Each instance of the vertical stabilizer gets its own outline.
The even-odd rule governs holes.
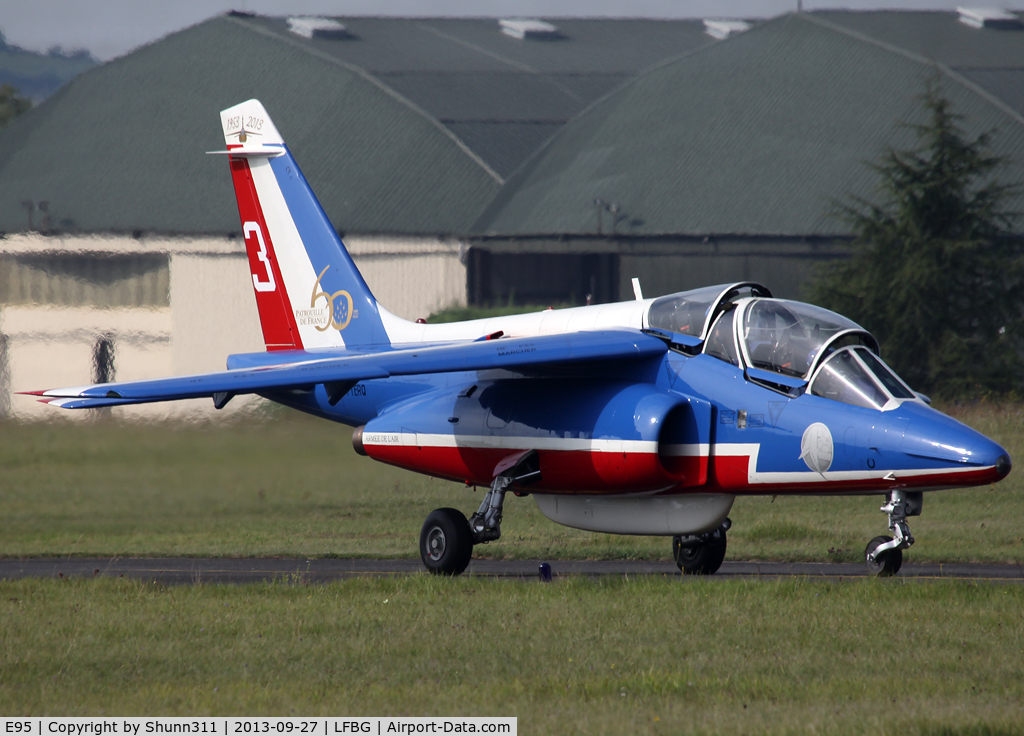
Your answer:
[[[267,350],[297,349],[322,347],[386,345],[390,343],[375,299],[261,103],[254,99],[220,112],[254,290]]]

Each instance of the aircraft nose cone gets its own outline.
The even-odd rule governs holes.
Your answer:
[[[1001,479],[1008,475],[1012,468],[1012,462],[1009,456],[1004,453],[998,457],[995,463],[995,469]]]
[[[906,402],[895,419],[905,430],[901,445],[902,451],[911,457],[951,464],[955,467],[972,466],[984,469],[984,483],[999,482],[1008,475],[1012,467],[1012,462],[1005,448],[991,439],[953,419],[921,404]]]

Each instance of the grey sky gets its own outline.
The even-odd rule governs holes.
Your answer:
[[[521,0],[159,0],[0,0],[0,26],[10,43],[41,52],[55,45],[71,48],[86,48],[103,61],[121,55],[136,47],[230,9],[242,9],[268,15],[328,14],[333,15],[502,17],[642,17],[665,18],[704,17],[768,17],[795,10],[796,0]],[[826,0],[805,0],[804,9],[845,7],[855,9],[893,8],[954,10],[957,5],[992,6],[1000,3],[965,0]]]

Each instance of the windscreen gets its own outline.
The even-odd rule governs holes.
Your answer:
[[[843,349],[831,356],[823,363],[811,385],[810,390],[812,394],[849,404],[881,410],[890,398],[872,378],[850,349]]]
[[[859,356],[893,397],[899,399],[911,399],[916,398],[915,394],[897,377],[895,373],[870,351],[864,348],[858,348],[856,351]]]
[[[797,377],[806,376],[821,346],[840,331],[851,329],[861,329],[854,322],[833,312],[804,303],[770,299],[762,299],[752,303],[745,312],[742,335],[751,364],[755,367]]]

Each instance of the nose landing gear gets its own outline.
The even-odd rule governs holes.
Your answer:
[[[908,516],[920,515],[923,503],[921,492],[907,492],[896,490],[890,492],[888,503],[879,509],[889,516],[889,528],[893,536],[878,536],[870,541],[865,550],[865,559],[868,570],[871,574],[881,577],[894,576],[902,566],[902,550],[910,547],[915,542],[906,520]]]

